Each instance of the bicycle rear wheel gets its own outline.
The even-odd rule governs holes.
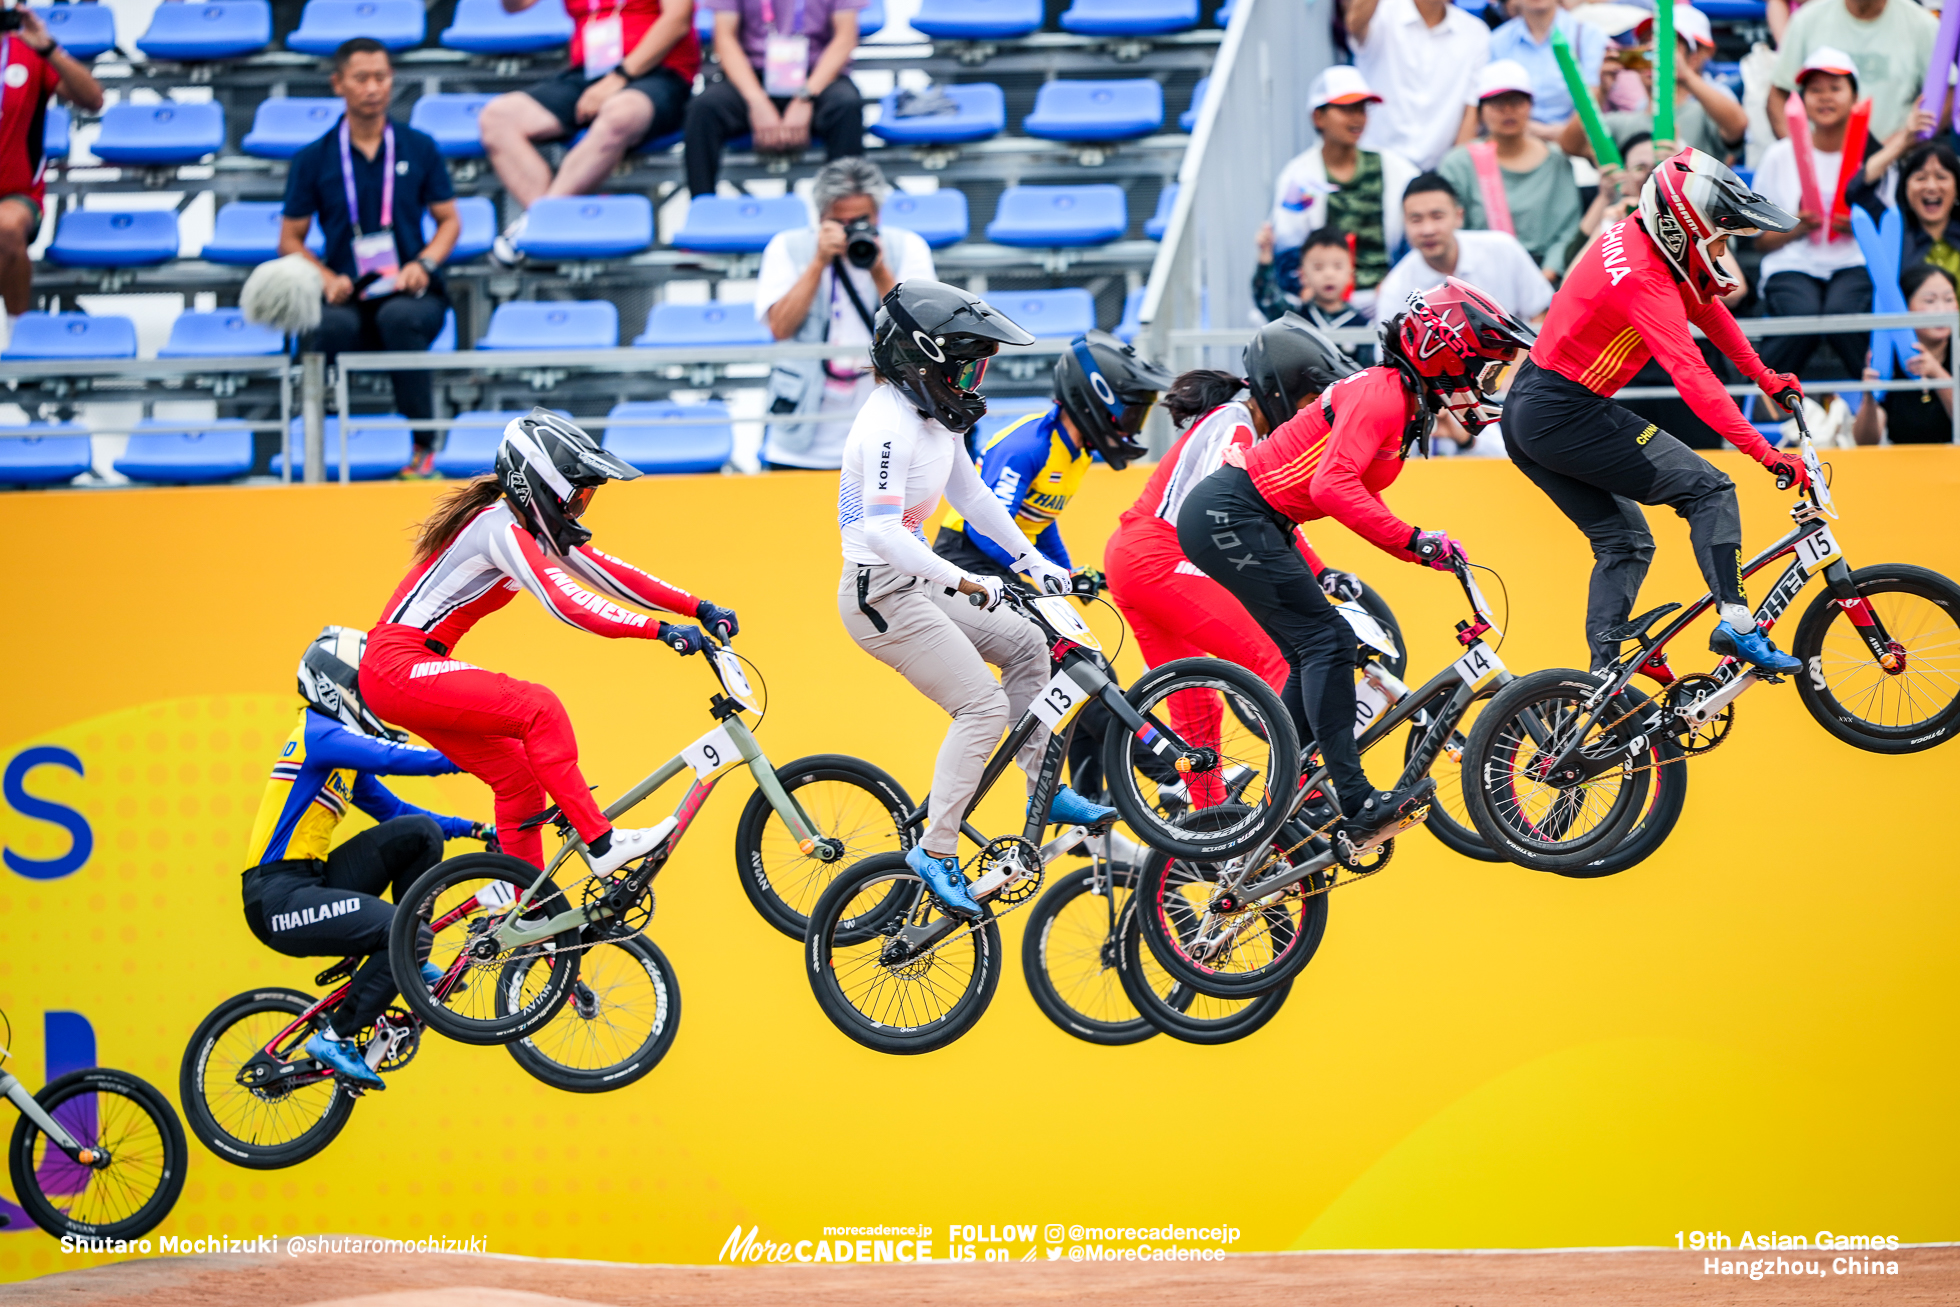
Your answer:
[[[860,1044],[884,1053],[907,1055],[930,1052],[950,1044],[970,1030],[988,1008],[1000,980],[1001,946],[998,927],[985,905],[978,925],[967,926],[946,915],[900,853],[876,854],[839,874],[814,906],[804,952],[806,972],[819,1006],[838,1029]],[[859,923],[881,921],[876,931]]]
[[[1118,935],[1119,975],[1127,993],[1141,1014],[1162,1032],[1182,1042],[1204,1045],[1220,1045],[1240,1040],[1259,1030],[1276,1016],[1290,994],[1291,980],[1263,994],[1249,998],[1222,998],[1200,993],[1174,980],[1142,941],[1135,899],[1122,918]]]
[[[1023,939],[1022,960],[1029,991],[1043,1014],[1066,1033],[1090,1043],[1109,1046],[1129,1045],[1158,1034],[1158,1029],[1138,1012],[1122,984],[1117,958],[1117,926],[1129,901],[1133,877],[1127,868],[1112,869],[1101,884],[1093,867],[1084,867],[1058,877],[1031,909]]]
[[[1327,895],[1304,893],[1321,882],[1318,874],[1259,903],[1214,908],[1222,864],[1174,858],[1153,850],[1140,871],[1136,897],[1143,938],[1156,960],[1175,981],[1202,994],[1225,998],[1250,998],[1289,982],[1310,961],[1324,936],[1328,913]],[[1284,826],[1254,873],[1258,876],[1312,860],[1326,847],[1298,822]],[[1198,813],[1191,820],[1202,821],[1210,813]]]
[[[619,1089],[644,1077],[664,1058],[676,1038],[680,1016],[680,990],[669,961],[651,940],[642,935],[608,941],[585,951],[569,999],[552,1020],[528,1036],[504,1046],[516,1062],[536,1079],[567,1092],[596,1093]],[[533,987],[524,973],[544,963],[535,953],[511,959],[499,980],[500,1003],[520,1004]]]
[[[1856,569],[1850,577],[1893,644],[1897,667],[1888,669],[1873,654],[1848,614],[1829,590],[1815,597],[1802,616],[1792,651],[1806,666],[1797,678],[1800,699],[1820,725],[1842,741],[1871,752],[1900,755],[1932,748],[1960,733],[1960,586],[1935,572],[1910,565],[1892,564]]]
[[[514,913],[519,896],[542,878],[542,888],[520,918],[526,923],[539,923],[569,908],[567,897],[540,870],[520,859],[503,854],[472,853],[440,863],[418,879],[396,909],[390,927],[389,960],[395,976],[417,978],[423,956],[445,973],[432,992],[414,978],[402,987],[402,997],[415,1015],[443,1035],[463,1043],[478,1045],[506,1044],[546,1025],[565,1003],[578,972],[580,930],[567,929],[539,942],[500,949],[490,935]],[[511,961],[531,957],[545,964],[524,969],[525,993],[514,998],[499,981]]]
[[[139,1238],[163,1222],[181,1193],[188,1165],[188,1148],[177,1115],[163,1095],[140,1077],[109,1068],[90,1068],[59,1077],[34,1095],[35,1101],[93,1157],[86,1163],[71,1157],[24,1114],[15,1124],[8,1153],[9,1173],[17,1199],[36,1224],[51,1235],[129,1240]]]
[[[314,1022],[295,1024],[317,1001],[300,991],[267,988],[242,994],[220,1004],[198,1027],[186,1049],[180,1069],[180,1097],[192,1132],[214,1153],[237,1166],[260,1170],[280,1169],[314,1157],[338,1136],[353,1111],[354,1095],[336,1079],[331,1069],[304,1056],[302,1044],[327,1018],[324,1010]],[[240,1075],[269,1048],[272,1052],[259,1062],[262,1073],[251,1087],[241,1082]]]
[[[1300,762],[1298,741],[1290,716],[1263,680],[1244,668],[1212,658],[1179,659],[1146,672],[1126,693],[1132,707],[1155,725],[1146,732],[1154,739],[1169,722],[1172,696],[1180,696],[1179,717],[1213,716],[1221,723],[1219,740],[1186,740],[1187,744],[1216,750],[1216,766],[1204,774],[1230,790],[1235,819],[1192,828],[1178,821],[1190,808],[1188,782],[1165,784],[1164,765],[1146,741],[1127,731],[1112,729],[1105,738],[1104,773],[1111,800],[1129,826],[1147,845],[1179,857],[1213,860],[1234,856],[1263,844],[1290,815],[1299,788]]]
[[[906,851],[912,840],[902,824],[914,805],[902,786],[885,771],[860,759],[842,755],[812,755],[776,769],[776,778],[812,823],[825,847],[803,850],[760,787],[748,799],[737,828],[735,853],[738,875],[746,895],[763,919],[790,938],[804,940],[810,908],[839,871],[877,852]]]

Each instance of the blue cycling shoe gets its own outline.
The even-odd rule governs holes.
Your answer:
[[[981,916],[981,906],[972,898],[967,882],[956,857],[939,858],[929,854],[920,846],[915,845],[906,855],[907,866],[920,876],[936,898],[950,913],[963,919],[972,919]]]
[[[1712,652],[1739,659],[1754,665],[1759,671],[1779,675],[1796,673],[1804,667],[1800,659],[1778,650],[1760,628],[1742,632],[1725,620],[1712,630],[1709,646]]]
[[[1094,827],[1112,822],[1118,816],[1116,808],[1094,803],[1084,798],[1065,785],[1058,790],[1051,801],[1048,813],[1048,823]]]
[[[425,988],[433,990],[446,973],[431,962],[425,961],[420,964],[420,972]]]
[[[363,1088],[385,1089],[385,1083],[366,1063],[358,1047],[350,1040],[328,1039],[323,1032],[316,1032],[306,1042],[303,1049],[305,1055],[325,1064],[337,1073]]]

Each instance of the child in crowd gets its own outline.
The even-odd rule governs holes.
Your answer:
[[[1291,252],[1273,253],[1270,227],[1264,227],[1259,236],[1260,261],[1255,270],[1253,290],[1256,305],[1269,322],[1291,311],[1320,329],[1368,327],[1368,318],[1350,302],[1356,266],[1350,238],[1337,228],[1323,227],[1313,232],[1296,256]],[[1371,366],[1372,346],[1343,346],[1345,352]],[[1288,286],[1288,271],[1298,279]]]

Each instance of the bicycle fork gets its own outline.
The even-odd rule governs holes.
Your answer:
[[[9,1073],[0,1070],[0,1092],[15,1105],[20,1112],[55,1143],[72,1160],[82,1165],[93,1166],[100,1160],[106,1160],[106,1155],[99,1150],[86,1147],[40,1106],[22,1083]]]

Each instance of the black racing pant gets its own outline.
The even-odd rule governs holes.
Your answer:
[[[346,304],[324,304],[317,336],[319,350],[331,359],[343,351],[377,351],[426,352],[441,331],[450,303],[444,294],[433,288],[420,297],[398,294]],[[434,417],[433,374],[427,371],[403,371],[390,374],[397,411],[414,420]],[[433,430],[418,430],[413,434],[416,445],[424,450],[435,447]]]
[[[1723,603],[1744,603],[1739,566],[1741,531],[1739,509],[1732,480],[1673,436],[1616,403],[1527,358],[1504,404],[1503,433],[1509,458],[1588,536],[1595,560],[1588,597],[1586,635],[1594,666],[1603,665],[1618,656],[1618,644],[1601,638],[1605,630],[1628,619],[1652,559],[1655,544],[1639,505],[1667,505],[1688,522],[1695,558],[1712,593]]]
[[[1293,541],[1294,524],[1275,514],[1243,469],[1226,466],[1205,479],[1188,496],[1177,525],[1179,542],[1187,558],[1234,595],[1274,641],[1292,669],[1281,695],[1303,743],[1317,742],[1344,815],[1352,817],[1374,792],[1361,766],[1353,732],[1356,709],[1354,677],[1357,638],[1327,598]]]
[[[1794,271],[1781,271],[1767,278],[1762,288],[1766,316],[1779,317],[1838,315],[1870,312],[1873,300],[1873,287],[1868,270],[1862,264],[1838,270],[1827,280]],[[1870,333],[1852,332],[1827,335],[1789,335],[1765,337],[1760,354],[1767,366],[1779,372],[1800,373],[1806,369],[1819,345],[1827,343],[1850,378],[1861,377],[1870,346]]]
[[[293,860],[265,864],[244,873],[243,896],[247,924],[258,939],[269,948],[291,957],[367,955],[352,977],[348,995],[335,1010],[330,1022],[336,1034],[347,1038],[373,1022],[397,996],[399,987],[385,954],[394,907],[378,896],[386,888],[398,902],[418,877],[443,859],[443,836],[434,819],[419,815],[394,818],[348,840],[324,860]]]
[[[749,108],[736,87],[717,71],[687,106],[684,143],[684,164],[690,196],[714,195],[725,141],[751,131]],[[812,99],[811,140],[823,142],[827,162],[842,157],[863,155],[863,101],[850,76],[839,76]],[[771,98],[779,112],[791,104],[788,98]]]

